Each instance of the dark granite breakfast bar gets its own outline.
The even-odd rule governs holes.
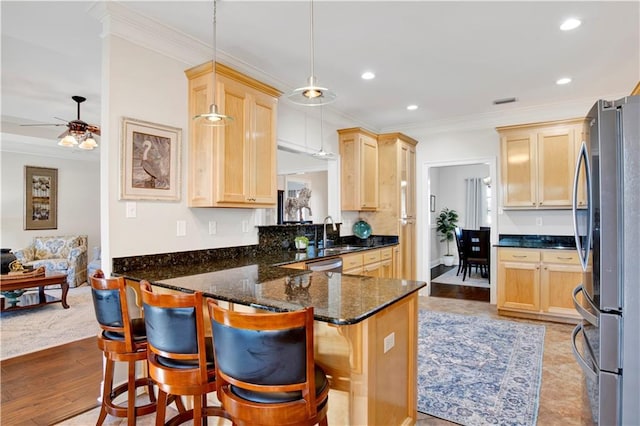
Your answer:
[[[287,268],[287,264],[327,257],[321,252],[263,251],[254,246],[225,249],[113,259],[113,274],[123,276],[134,285],[142,279],[150,280],[158,291],[167,292],[202,291],[206,296],[228,304],[229,308],[244,311],[290,311],[313,305],[315,319],[314,332],[316,359],[330,377],[331,388],[330,395],[329,423],[348,425],[377,424],[414,424],[416,420],[416,389],[418,293],[427,283],[415,281],[352,275],[335,272],[316,272]],[[397,240],[382,240],[355,250],[363,251],[397,244]],[[392,387],[380,385],[389,382],[397,383]]]

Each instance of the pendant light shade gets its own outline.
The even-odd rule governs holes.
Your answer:
[[[310,11],[310,75],[305,86],[296,89],[287,97],[290,101],[296,104],[308,106],[318,106],[328,104],[332,102],[336,99],[336,94],[327,88],[322,87],[317,84],[317,80],[314,71],[314,15],[313,0],[311,0]]]
[[[216,74],[216,58],[217,48],[216,43],[217,39],[216,36],[217,14],[216,0],[213,0],[213,41],[212,78],[212,102],[207,113],[199,114],[192,118],[195,122],[204,126],[215,127],[220,127],[228,125],[233,119],[232,117],[219,113],[217,105],[215,104]]]
[[[324,151],[323,125],[323,110],[321,106],[320,111],[320,134],[321,146],[320,151],[315,152],[311,154],[314,158],[325,160],[335,160],[335,154],[331,152]]]

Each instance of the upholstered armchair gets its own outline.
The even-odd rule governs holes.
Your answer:
[[[87,281],[87,235],[73,235],[71,236],[44,236],[34,237],[33,243],[29,247],[22,249],[13,251],[17,259],[25,266],[32,266],[35,268],[44,266],[47,272],[58,272],[67,274],[67,281],[70,287],[75,287],[80,285]]]

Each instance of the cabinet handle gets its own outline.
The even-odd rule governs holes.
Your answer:
[[[536,266],[536,269],[538,270],[541,268],[538,266]]]
[[[558,256],[555,258],[562,260],[571,260],[574,258],[572,257],[566,257]]]
[[[526,255],[511,255],[515,258],[525,258],[528,256]]]

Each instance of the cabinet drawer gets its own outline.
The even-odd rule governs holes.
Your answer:
[[[502,249],[502,247],[499,251],[499,260],[502,261],[530,262],[540,262],[540,252],[536,250],[512,249]]]
[[[379,262],[381,258],[380,254],[380,250],[371,250],[363,253],[364,260],[364,264],[369,264],[377,262]]]
[[[577,252],[572,250],[557,250],[549,251],[542,251],[542,261],[546,263],[550,263],[571,264],[580,265],[579,257]]]
[[[363,264],[363,256],[362,252],[357,254],[353,254],[347,255],[342,256],[343,262],[343,270],[348,270],[354,268],[361,267]]]
[[[380,254],[380,260],[385,260],[392,259],[393,255],[393,251],[392,247],[388,247],[388,248],[381,249],[379,250]]]

